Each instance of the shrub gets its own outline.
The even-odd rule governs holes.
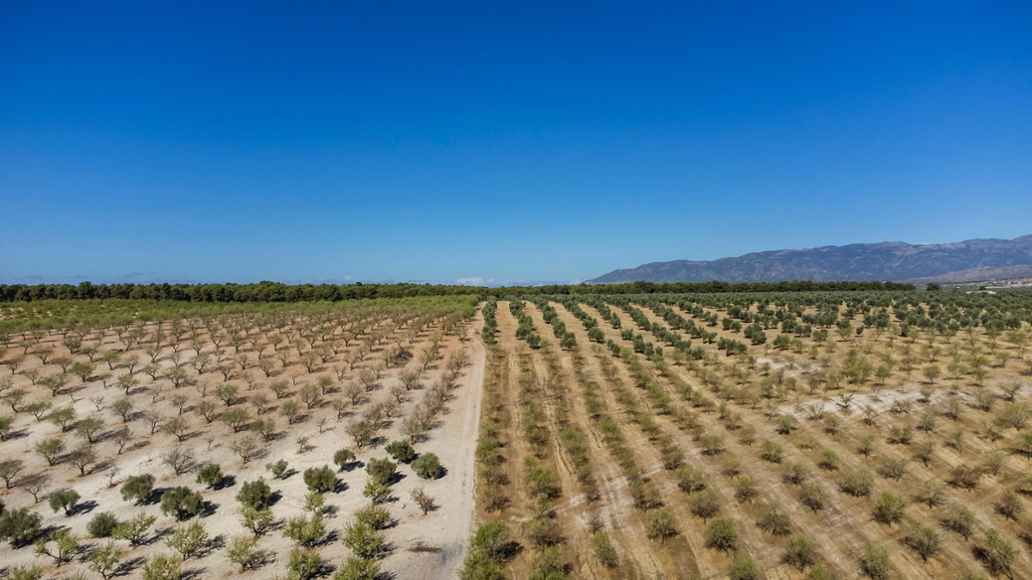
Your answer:
[[[252,508],[258,510],[262,510],[271,506],[273,495],[271,489],[263,479],[259,478],[258,480],[244,483],[237,495],[237,499],[243,506]]]
[[[188,559],[197,556],[209,545],[210,539],[208,534],[203,524],[199,521],[195,521],[189,524],[178,526],[167,539],[168,546],[180,553],[183,559]]]
[[[740,550],[735,556],[732,562],[732,566],[729,572],[729,580],[757,580],[760,576],[754,561],[746,552]]]
[[[715,520],[708,525],[705,532],[706,546],[715,549],[726,552],[730,552],[736,550],[738,546],[738,540],[736,527],[732,520],[720,518]]]
[[[670,537],[676,536],[678,532],[675,525],[673,516],[666,510],[656,510],[650,512],[646,523],[647,535],[649,539],[662,541]]]
[[[760,457],[766,461],[773,463],[781,463],[783,460],[783,449],[776,443],[768,441],[764,443],[761,449]]]
[[[381,577],[382,572],[378,563],[373,560],[358,558],[353,556],[348,558],[333,576],[333,580],[376,580]]]
[[[1016,521],[1023,510],[1023,505],[1020,498],[1012,491],[1008,490],[1003,494],[995,505],[996,511],[1005,517]]]
[[[246,536],[235,536],[229,542],[227,549],[227,558],[232,562],[239,566],[241,572],[256,568],[260,566],[262,559],[262,555],[261,551],[257,549],[257,537]]]
[[[108,580],[113,577],[119,570],[123,553],[121,549],[112,542],[109,542],[103,546],[95,548],[89,558],[89,563],[91,568],[101,576],[104,580]]]
[[[134,546],[143,544],[147,536],[148,532],[153,525],[157,518],[151,515],[141,513],[128,520],[119,524],[114,530],[112,534],[113,538],[127,541]]]
[[[738,501],[744,503],[750,502],[756,496],[757,492],[754,483],[750,477],[742,475],[734,478],[735,496]]]
[[[720,510],[720,503],[718,497],[710,490],[706,490],[693,497],[690,508],[693,514],[705,520],[710,518],[717,514]]]
[[[110,537],[119,523],[115,515],[109,512],[102,512],[94,516],[90,521],[87,527],[88,533],[94,538],[106,538]]]
[[[333,458],[334,463],[338,466],[339,470],[343,471],[345,469],[356,461],[356,454],[352,451],[348,449],[341,449],[336,451]]]
[[[953,504],[944,508],[942,512],[941,520],[943,527],[960,535],[965,538],[970,538],[975,524],[975,518],[972,512],[962,505],[957,504]]]
[[[928,482],[915,494],[914,499],[919,502],[925,504],[930,508],[938,507],[945,502],[945,495],[942,485],[934,482]]]
[[[411,496],[412,498],[420,508],[424,516],[435,509],[436,506],[433,498],[421,488],[411,490]]]
[[[381,533],[366,523],[355,521],[346,525],[344,529],[343,543],[350,549],[356,557],[364,559],[376,559],[383,555],[386,548],[386,542]]]
[[[274,522],[273,514],[269,508],[258,509],[248,506],[243,506],[241,510],[242,524],[257,537],[265,534],[272,526]]]
[[[178,557],[167,555],[160,555],[154,557],[147,561],[143,568],[143,580],[179,580],[182,576],[181,561]]]
[[[328,466],[324,466],[317,468],[313,467],[305,470],[303,474],[303,479],[309,490],[319,493],[325,493],[333,491],[336,487],[337,483],[336,472]]]
[[[1012,566],[1017,554],[1015,548],[1008,542],[994,529],[988,529],[981,540],[975,545],[975,555],[983,564],[992,575],[1010,575]]]
[[[132,501],[138,505],[147,501],[151,495],[154,485],[155,479],[153,475],[149,474],[128,477],[120,488],[121,495],[125,501]]]
[[[371,500],[375,504],[380,504],[391,498],[391,488],[387,485],[371,478],[366,484],[363,490],[363,495]]]
[[[776,536],[787,535],[791,530],[791,521],[788,515],[778,507],[774,506],[768,506],[760,516],[757,523],[758,527],[766,532]]]
[[[44,569],[37,565],[29,565],[27,566],[19,566],[13,567],[8,570],[7,577],[8,580],[39,580],[43,579]]]
[[[527,525],[527,535],[536,546],[541,547],[559,544],[563,539],[561,530],[556,522],[545,512],[534,517]]]
[[[783,480],[787,483],[795,485],[800,485],[809,479],[810,475],[809,470],[804,466],[798,463],[794,463],[787,466],[783,475]]]
[[[411,444],[407,441],[400,440],[398,441],[394,441],[385,446],[385,450],[398,462],[407,464],[416,459],[417,454]]]
[[[861,574],[874,580],[888,580],[891,569],[887,552],[883,546],[868,544],[860,557],[859,564]]]
[[[818,483],[812,481],[802,484],[800,491],[800,502],[805,506],[814,511],[819,511],[824,509],[827,500],[824,490]]]
[[[878,497],[875,502],[873,513],[875,520],[884,524],[892,524],[898,522],[902,517],[906,505],[904,500],[900,497],[890,492],[883,492]]]
[[[412,463],[412,467],[418,476],[424,479],[439,479],[443,474],[443,468],[440,463],[438,457],[432,453],[425,453]]]
[[[461,580],[502,580],[506,577],[501,565],[515,553],[514,545],[504,524],[498,521],[491,521],[480,525],[475,532],[470,542],[470,547],[460,573]]]
[[[824,470],[833,471],[838,469],[840,462],[838,455],[832,449],[826,449],[822,451],[818,466]]]
[[[527,580],[556,580],[567,577],[568,573],[566,564],[563,559],[562,553],[557,546],[551,546],[542,550],[534,562]],[[531,337],[536,339],[536,334]]]
[[[368,461],[366,468],[367,472],[371,480],[386,485],[392,484],[397,475],[397,464],[385,458],[375,458]]]
[[[815,564],[817,560],[816,548],[813,541],[803,536],[795,536],[790,539],[783,557],[783,561],[787,564],[801,571]]]
[[[0,517],[0,539],[8,540],[13,547],[21,547],[32,542],[41,533],[42,518],[39,514],[29,511],[25,507],[4,512]]]
[[[392,522],[390,514],[388,510],[382,507],[375,505],[371,505],[362,509],[355,513],[355,518],[356,522],[369,525],[376,530],[381,530],[390,526]]]
[[[197,483],[207,486],[209,488],[215,488],[221,484],[224,478],[224,476],[219,465],[212,463],[208,463],[203,465],[199,468],[196,480]]]
[[[913,549],[925,560],[935,555],[941,549],[941,537],[938,532],[931,528],[917,524],[913,524],[907,531],[904,537],[904,543]]]
[[[616,568],[619,564],[619,557],[608,536],[604,531],[598,531],[593,533],[591,539],[593,551],[597,560],[606,568]]]
[[[319,554],[316,550],[310,549],[294,548],[290,554],[288,564],[289,578],[292,580],[309,580],[318,576],[322,572],[323,563]]]
[[[204,501],[202,496],[186,487],[180,486],[168,490],[162,495],[160,504],[162,513],[174,517],[178,520],[186,520],[199,514],[202,510],[204,506]]]
[[[322,517],[318,515],[313,515],[312,517],[298,516],[287,520],[283,533],[284,536],[294,541],[298,546],[311,547],[322,541],[326,534],[326,529]]]
[[[839,481],[839,487],[843,492],[856,497],[869,496],[873,485],[873,479],[869,472],[863,470],[857,469],[844,474]]]
[[[982,475],[981,470],[965,465],[957,465],[951,472],[949,481],[953,485],[965,489],[974,489]]]
[[[695,493],[705,489],[705,478],[703,473],[698,469],[692,466],[687,465],[683,465],[676,470],[675,475],[677,479],[677,483],[679,488],[686,493]]]
[[[273,475],[274,479],[282,479],[287,473],[290,465],[285,460],[281,459],[277,461],[267,464],[266,467]]]

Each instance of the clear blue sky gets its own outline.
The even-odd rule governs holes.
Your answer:
[[[881,240],[941,241],[1032,234],[1032,2],[511,2],[169,2],[48,2],[7,0],[0,7],[0,280],[414,280],[575,281],[651,260],[729,256],[755,250]]]

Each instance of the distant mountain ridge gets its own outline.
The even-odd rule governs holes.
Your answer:
[[[692,282],[715,281],[737,282],[798,280],[831,281],[841,280],[869,281],[964,282],[1032,276],[1032,234],[1012,239],[977,239],[941,244],[912,244],[901,242],[888,242],[766,251],[707,261],[681,260],[649,263],[633,268],[615,270],[587,282],[599,284],[641,281],[650,282]]]

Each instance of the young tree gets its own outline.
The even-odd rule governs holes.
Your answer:
[[[334,470],[328,466],[324,466],[317,468],[309,468],[304,471],[303,475],[303,479],[309,490],[319,493],[324,493],[333,491],[337,484],[337,479]]]
[[[76,433],[84,439],[90,444],[95,443],[99,434],[104,430],[105,424],[101,419],[94,417],[86,417],[76,423],[75,428]]]
[[[260,478],[254,481],[244,483],[237,495],[237,500],[245,507],[249,507],[259,511],[270,507],[273,499],[273,494],[271,488],[263,479]]]
[[[142,571],[143,580],[180,580],[182,577],[182,562],[178,557],[167,555],[159,555],[151,558],[144,564]]]
[[[348,449],[340,449],[335,452],[333,460],[338,467],[340,471],[342,471],[354,464],[357,458],[354,452]]]
[[[400,440],[398,441],[393,441],[386,445],[385,450],[397,461],[401,463],[410,463],[416,459],[417,453],[409,442]]]
[[[312,549],[307,549],[298,547],[293,549],[290,554],[288,564],[289,578],[292,580],[310,580],[316,577],[322,571],[323,563],[321,558],[316,550]]]
[[[433,498],[421,488],[412,489],[411,495],[412,499],[416,502],[423,514],[425,516],[436,508],[436,505]]]
[[[190,523],[178,526],[169,537],[167,541],[168,546],[179,553],[182,559],[185,560],[199,556],[209,545],[211,541],[207,531],[201,522],[196,520]]]
[[[240,567],[240,571],[243,572],[260,567],[262,562],[262,553],[257,547],[257,537],[246,536],[235,536],[230,539],[227,549],[227,556],[230,561],[236,564]]]
[[[257,441],[253,437],[245,436],[233,442],[232,449],[240,458],[243,465],[246,465],[253,459],[259,449]]]
[[[859,561],[861,574],[873,580],[886,580],[890,577],[891,567],[887,552],[884,547],[877,545],[867,544],[864,549]]]
[[[68,562],[82,549],[78,538],[72,533],[66,529],[61,529],[54,533],[48,538],[41,539],[35,543],[35,551],[38,556],[47,556],[52,558],[57,566],[59,567]]]
[[[135,546],[142,545],[146,541],[149,530],[155,522],[157,518],[151,515],[141,513],[126,521],[118,525],[112,533],[112,538],[124,540]]]
[[[941,537],[937,531],[932,528],[918,524],[913,524],[907,531],[904,537],[904,543],[916,552],[926,561],[931,557],[938,553],[941,547]]]
[[[121,565],[123,555],[123,551],[111,542],[109,542],[104,545],[95,549],[90,557],[90,568],[93,570],[105,580],[109,580],[116,575]]]
[[[257,509],[250,506],[243,506],[240,511],[243,525],[257,537],[264,535],[272,526],[274,522],[273,514],[269,508]]]
[[[91,537],[96,538],[110,538],[117,527],[119,523],[115,515],[109,512],[103,512],[96,515],[92,518],[87,526],[87,530]]]
[[[356,557],[368,560],[373,560],[382,556],[386,549],[386,541],[381,533],[367,523],[355,521],[347,524],[344,529],[343,543],[349,548]]]
[[[31,512],[27,508],[14,509],[0,514],[0,539],[9,541],[13,547],[18,548],[29,544],[39,536],[41,531],[42,519],[37,513]]]
[[[298,516],[287,520],[283,533],[284,536],[294,541],[297,546],[308,547],[313,547],[322,541],[326,535],[326,530],[324,522],[320,515],[314,515],[310,517]]]
[[[177,445],[162,455],[162,463],[172,469],[175,475],[179,476],[191,470],[195,465],[195,459],[192,450]]]
[[[210,489],[216,489],[224,482],[225,477],[219,465],[214,463],[206,463],[199,468],[196,480],[197,483],[204,485]]]
[[[117,400],[112,404],[111,408],[113,412],[122,418],[123,423],[128,423],[134,412],[134,407],[132,402],[128,397],[124,397]]]
[[[0,478],[4,481],[6,489],[12,489],[14,483],[17,479],[24,469],[24,462],[19,459],[5,459],[0,461]]]
[[[120,493],[125,501],[133,501],[136,505],[140,505],[148,501],[151,496],[154,486],[155,479],[153,475],[149,474],[141,474],[143,475],[132,476],[126,479],[120,489]]]
[[[174,517],[180,521],[188,519],[197,515],[204,509],[204,501],[202,496],[186,487],[180,486],[168,490],[162,495],[160,504],[162,513]]]
[[[783,561],[801,571],[813,566],[817,561],[817,551],[814,542],[805,536],[796,536],[790,539],[783,557]]]
[[[425,453],[412,462],[412,468],[422,479],[437,479],[443,476],[444,470],[435,454],[431,453]]]
[[[70,489],[61,489],[53,492],[49,495],[48,502],[53,512],[64,511],[66,516],[72,516],[81,496],[75,491]]]
[[[732,552],[736,550],[738,545],[738,538],[736,528],[733,521],[728,519],[716,519],[708,525],[705,533],[706,543],[707,547],[713,548],[725,552]]]

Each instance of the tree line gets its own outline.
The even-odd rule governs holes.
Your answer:
[[[248,302],[298,302],[479,294],[483,296],[503,297],[538,295],[697,293],[769,292],[846,291],[902,291],[915,290],[912,284],[888,282],[818,282],[804,281],[730,283],[717,281],[707,282],[663,283],[639,282],[600,285],[586,284],[491,287],[415,283],[291,284],[267,281],[252,283],[172,284],[168,283],[140,284],[98,284],[83,282],[76,284],[0,284],[0,302],[47,300],[113,299],[162,300],[219,303]]]

